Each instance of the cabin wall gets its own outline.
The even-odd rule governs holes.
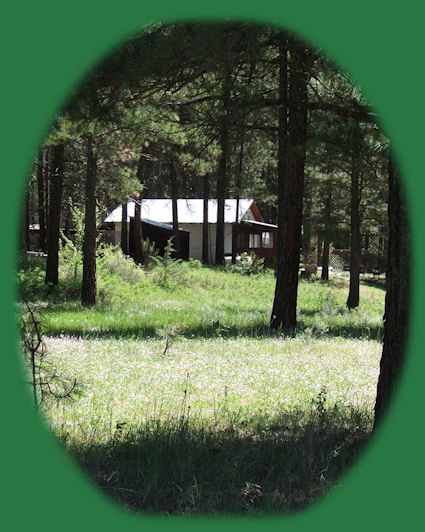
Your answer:
[[[187,230],[190,232],[189,245],[189,256],[195,259],[202,260],[203,228],[202,224],[179,223],[179,227]],[[211,264],[215,263],[216,230],[216,224],[209,224],[209,260]],[[232,228],[231,224],[225,224],[225,254],[231,254],[232,250]]]
[[[179,223],[179,228],[188,230],[190,232],[189,239],[189,257],[200,260],[202,260],[202,224],[184,223]],[[216,230],[216,224],[209,224],[209,259],[211,264],[215,263]],[[121,240],[121,222],[114,222],[114,231],[108,231],[108,243],[113,244],[119,244]],[[232,225],[225,223],[225,254],[231,255],[232,251]]]

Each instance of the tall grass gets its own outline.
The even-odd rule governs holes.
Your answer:
[[[346,311],[347,278],[335,277],[328,283],[302,281],[299,286],[298,329],[293,337],[285,337],[278,331],[270,331],[268,326],[275,282],[272,271],[249,276],[219,268],[203,267],[196,263],[179,265],[182,282],[160,286],[153,270],[137,268],[111,254],[99,266],[99,297],[96,309],[83,309],[78,300],[77,281],[63,271],[60,286],[49,293],[38,284],[42,264],[21,273],[21,290],[41,314],[48,352],[60,372],[74,376],[83,387],[83,395],[72,403],[44,405],[49,425],[100,488],[131,510],[168,514],[231,513],[255,514],[296,511],[338,486],[341,475],[352,465],[370,435],[381,348],[384,290],[378,285],[361,285],[361,305],[357,311]]]

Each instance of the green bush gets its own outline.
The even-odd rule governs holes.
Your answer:
[[[124,281],[128,282],[130,284],[136,284],[143,280],[144,276],[142,268],[130,257],[125,255],[119,246],[104,246],[98,256],[97,264],[100,275],[114,274]]]
[[[181,259],[174,259],[172,256],[174,249],[172,242],[174,237],[171,237],[167,242],[167,244],[164,249],[164,256],[151,256],[150,267],[152,270],[151,276],[153,281],[160,287],[164,289],[169,289],[175,286],[184,285],[187,280],[185,268],[181,263]]]
[[[69,200],[70,204],[70,209],[75,230],[74,236],[72,240],[69,238],[61,231],[61,235],[59,253],[59,259],[60,269],[63,276],[81,280],[82,276],[82,246],[84,235],[84,210],[73,205],[72,200]]]
[[[33,301],[38,299],[42,300],[46,298],[50,287],[45,284],[45,268],[38,265],[35,266],[23,268],[18,272],[17,279],[18,282],[20,299],[23,300]]]
[[[203,267],[203,265],[201,261],[197,259],[189,258],[189,260],[187,263],[190,268],[195,269],[199,269]]]
[[[154,242],[151,242],[149,238],[146,238],[143,243],[143,252],[146,265],[150,263],[152,257],[154,257],[158,256],[159,251],[156,247]]]
[[[60,273],[65,277],[82,280],[82,250],[80,246],[68,238],[62,233],[62,239],[60,240],[59,257]]]
[[[235,263],[232,267],[232,271],[240,273],[246,275],[258,274],[264,272],[264,259],[258,256],[254,253],[249,253],[243,252],[241,256],[240,260]]]

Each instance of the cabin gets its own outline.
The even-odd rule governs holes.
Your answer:
[[[244,252],[253,252],[264,258],[266,265],[274,265],[275,259],[277,226],[270,224],[265,224],[258,208],[253,199],[239,199],[238,216],[236,216],[237,199],[226,199],[224,226],[225,240],[224,244],[226,257],[230,258]],[[202,260],[204,204],[203,199],[178,199],[177,204],[179,230],[186,234],[179,239],[188,239],[187,245],[188,249],[187,257]],[[142,230],[144,238],[148,238],[157,245],[157,240],[152,231],[154,225],[157,230],[159,225],[172,236],[172,199],[142,199],[141,204]],[[121,242],[122,206],[118,205],[106,218],[103,225],[105,241],[115,245]],[[208,232],[209,238],[208,255],[211,265],[215,262],[216,231],[217,223],[217,200],[211,198],[208,202]],[[135,201],[129,201],[127,205],[127,222],[130,235],[131,225],[135,210]]]

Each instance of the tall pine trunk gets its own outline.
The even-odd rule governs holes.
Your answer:
[[[359,303],[360,264],[361,250],[360,217],[359,206],[360,208],[360,193],[359,189],[360,173],[360,150],[361,134],[359,122],[353,119],[352,140],[351,180],[350,226],[350,279],[348,299],[346,304],[349,310],[358,307]]]
[[[209,175],[210,174],[206,173],[203,179],[203,229],[202,252],[202,262],[205,264],[209,264],[210,260],[209,245],[209,225],[208,218],[209,214],[208,212],[209,190]]]
[[[279,97],[281,101],[279,116],[278,189],[278,227],[276,285],[274,301],[271,319],[271,327],[280,328],[288,333],[296,328],[296,316],[298,277],[300,254],[305,154],[306,148],[306,131],[307,117],[305,105],[307,98],[307,74],[306,70],[308,58],[307,52],[301,45],[294,43],[290,50],[289,73],[289,88],[287,73],[287,46],[282,42],[280,46],[280,68]],[[287,100],[287,94],[291,105],[287,118]]]
[[[327,195],[325,200],[324,217],[324,238],[323,247],[322,262],[322,266],[321,281],[329,281],[329,259],[330,239],[329,235],[330,227],[330,220],[332,204],[332,200],[331,183],[327,182]]]
[[[39,235],[39,249],[46,253],[46,224],[44,190],[44,181],[43,152],[44,151],[40,150],[38,155],[37,174],[37,185],[38,207]]]
[[[304,197],[304,208],[302,230],[303,228],[302,237],[302,246],[303,262],[308,265],[309,262],[310,249],[311,239],[311,217],[312,203],[312,199],[310,191],[306,192],[305,190]]]
[[[82,306],[94,306],[96,302],[96,238],[97,234],[96,219],[96,192],[97,170],[97,159],[95,143],[92,135],[88,135],[87,140],[87,161],[85,191],[85,206],[84,229],[84,234],[82,250],[83,254],[83,273],[81,297]]]
[[[224,75],[221,98],[222,102],[222,113],[220,127],[220,147],[221,151],[218,168],[217,179],[217,214],[216,237],[216,244],[215,263],[221,265],[225,263],[225,229],[224,222],[225,202],[227,190],[228,170],[230,159],[230,108],[231,86],[232,82],[231,77],[231,64],[229,38],[226,32],[224,44],[225,48]]]
[[[63,184],[64,166],[64,143],[59,143],[52,148],[52,157],[50,178],[49,211],[47,238],[47,250],[46,275],[45,280],[46,284],[54,285],[58,285],[58,273],[59,259],[58,255],[59,249],[60,223]]]
[[[127,255],[128,253],[128,219],[127,221],[128,216],[127,201],[125,201],[122,205],[121,231],[121,247],[123,254]]]
[[[27,251],[29,251],[29,226],[30,222],[29,203],[29,183],[27,183],[25,187],[24,197],[23,210],[22,216],[20,221],[21,223],[21,243],[20,247],[21,261],[24,263],[27,259]]]
[[[178,215],[178,196],[179,190],[177,174],[176,167],[176,162],[173,156],[171,156],[170,161],[170,170],[171,186],[172,208],[172,221],[174,237],[173,241],[174,253],[174,258],[181,259],[180,244],[179,228]]]
[[[46,253],[47,251],[47,244],[48,224],[50,208],[50,188],[51,174],[52,148],[48,146],[45,150],[44,178],[45,192],[44,197],[45,195],[45,202],[46,224]]]
[[[400,181],[392,160],[390,158],[389,167],[389,202],[388,206],[389,228],[388,257],[387,261],[383,351],[380,363],[380,373],[377,388],[377,396],[375,406],[375,426],[379,423],[391,400],[400,374],[406,345],[408,327],[410,296],[410,250],[409,233],[407,212]]]
[[[240,194],[242,183],[243,160],[244,154],[244,144],[243,131],[241,135],[238,170],[236,182],[236,206],[235,221],[236,227],[235,229],[236,233],[232,232],[232,238],[239,238],[233,235],[238,235],[238,230],[237,230],[239,222],[240,198]],[[236,251],[237,247],[236,242],[232,244],[232,264],[236,264]]]
[[[68,201],[65,205],[64,214],[64,228],[63,232],[66,237],[70,238],[71,234],[72,214],[71,210],[71,206]]]
[[[137,175],[140,185],[140,191],[139,196],[136,200],[135,205],[134,228],[134,259],[136,263],[141,265],[144,264],[144,248],[143,244],[142,221],[142,209],[141,209],[143,197],[143,185],[145,174],[145,165],[146,163],[145,158],[141,152],[139,159],[137,171]]]

